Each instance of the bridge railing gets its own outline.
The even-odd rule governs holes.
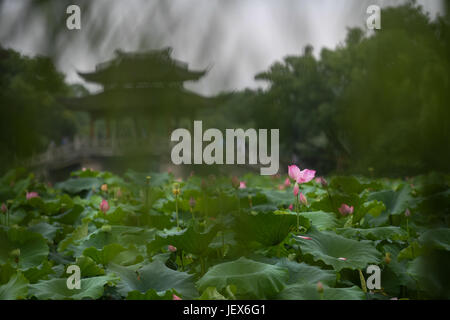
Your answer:
[[[141,139],[132,138],[120,139],[110,139],[104,138],[90,139],[76,137],[72,140],[57,146],[53,143],[50,144],[45,152],[33,155],[32,157],[23,163],[24,166],[29,167],[49,166],[56,164],[63,166],[68,163],[74,162],[78,159],[84,159],[94,157],[106,157],[123,156],[130,152],[146,154],[159,155],[168,149],[169,143],[165,146],[154,139],[149,138]]]

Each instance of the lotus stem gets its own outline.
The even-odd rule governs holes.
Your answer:
[[[176,213],[177,229],[180,229],[179,224],[178,206],[178,195],[175,195],[175,199]]]

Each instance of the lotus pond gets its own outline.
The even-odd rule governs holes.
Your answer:
[[[106,172],[83,170],[73,172],[70,179],[53,185],[41,181],[23,169],[15,169],[0,179],[0,299],[296,299],[410,299],[449,298],[450,234],[448,214],[450,197],[449,176],[435,173],[402,179],[380,179],[357,176],[333,176],[313,179],[295,186],[286,173],[270,177],[249,174],[238,178],[211,176],[202,178],[194,174],[185,180],[177,179],[170,173],[141,173],[130,171],[121,176]],[[368,265],[377,265],[381,271],[381,289],[371,289],[366,286]],[[77,265],[81,272],[81,289],[69,289],[67,267]],[[299,197],[294,197],[293,191],[298,187]]]

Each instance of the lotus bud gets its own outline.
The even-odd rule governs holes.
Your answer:
[[[2,203],[1,208],[2,209],[0,209],[2,213],[6,213],[7,211],[7,207],[5,203]]]
[[[100,209],[105,215],[106,213],[110,208],[110,207],[107,200],[103,199],[102,200],[100,204]]]
[[[308,203],[306,197],[302,194],[304,193],[300,193],[299,197],[300,203],[301,203],[306,206],[307,204],[308,206]]]
[[[388,264],[391,262],[391,256],[390,258],[391,254],[388,252],[386,252],[384,259],[385,263]]]
[[[288,208],[291,212],[293,209],[293,204],[290,204]]]
[[[286,187],[290,186],[291,183],[289,178],[286,178],[284,182],[284,186]]]
[[[239,189],[245,189],[246,187],[246,183],[243,181],[241,181],[239,185]]]
[[[173,295],[173,300],[183,300],[181,298],[174,294]]]
[[[177,248],[176,247],[172,245],[168,245],[168,250],[171,252],[176,252],[177,250]]]
[[[107,184],[102,184],[101,187],[101,191],[106,192],[108,191],[108,187]]]
[[[297,196],[299,192],[299,186],[297,182],[296,182],[294,186],[293,191],[294,196]]]
[[[406,212],[404,213],[407,218],[409,218],[411,215],[411,213],[409,209],[408,208],[404,211]]]
[[[321,282],[320,280],[317,284],[317,290],[319,294],[322,294],[324,292],[324,288],[322,283]]]

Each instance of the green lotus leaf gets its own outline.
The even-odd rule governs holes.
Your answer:
[[[80,256],[85,249],[92,247],[100,250],[104,248],[106,245],[116,243],[126,247],[133,245],[139,248],[139,246],[144,246],[153,239],[156,231],[152,229],[145,229],[137,227],[114,225],[106,230],[101,228],[94,231],[86,237],[79,240],[76,240],[68,247],[73,251],[75,256]]]
[[[215,287],[207,287],[199,298],[199,300],[227,300],[224,296],[219,293]]]
[[[40,223],[35,224],[28,227],[28,230],[40,234],[49,241],[53,241],[55,237],[58,230],[59,230],[58,226],[44,222],[40,222]]]
[[[274,265],[289,269],[289,280],[286,282],[289,284],[299,283],[300,284],[316,284],[319,280],[324,284],[334,285],[336,282],[336,274],[331,270],[324,270],[319,268],[315,266],[311,266],[305,263],[299,263],[283,258]]]
[[[142,261],[143,259],[142,255],[140,255],[138,250],[134,247],[127,249],[117,243],[113,243],[102,247],[104,248],[99,250],[93,247],[88,248],[84,250],[83,255],[91,258],[97,263],[101,264],[105,266],[111,262],[122,265],[126,265],[135,264]]]
[[[436,249],[450,251],[450,228],[439,228],[437,229],[431,229],[422,234],[419,239],[419,242],[428,247]]]
[[[71,225],[75,224],[84,210],[84,207],[78,204],[76,204],[71,208],[64,212],[58,215],[52,216],[50,218],[51,221],[57,221],[57,222],[66,224]]]
[[[38,266],[47,258],[49,251],[46,241],[40,234],[28,231],[23,228],[10,228],[7,232],[3,229],[0,229],[0,264],[8,262],[15,266],[22,271]]]
[[[365,293],[359,287],[355,286],[348,288],[335,288],[329,287],[324,285],[323,297],[321,296],[317,289],[317,284],[295,284],[287,287],[277,296],[277,299],[284,300],[362,300],[366,299]]]
[[[387,190],[376,192],[371,193],[368,198],[368,200],[377,200],[382,202],[385,204],[387,212],[393,215],[398,215],[403,214],[407,208],[412,208],[416,206],[417,200],[411,194],[411,190],[410,186],[405,184],[400,187],[398,191],[391,190]]]
[[[398,261],[407,260],[411,260],[416,258],[424,253],[424,249],[417,241],[413,241],[415,242],[410,243],[410,245],[403,249],[398,253]]]
[[[209,287],[214,287],[221,292],[229,285],[235,285],[237,289],[236,296],[239,299],[270,299],[283,289],[289,278],[289,273],[287,269],[277,266],[258,262],[242,257],[237,260],[230,262],[221,263],[211,267],[208,271],[197,283],[200,291],[204,291]]]
[[[358,178],[353,176],[335,176],[330,180],[329,188],[339,190],[337,191],[343,192],[349,194],[358,194],[365,190],[369,188],[374,189],[379,189],[382,185],[372,180],[366,181],[362,178]]]
[[[304,217],[310,220],[312,225],[321,231],[322,230],[330,230],[335,228],[338,224],[338,222],[334,214],[322,211],[314,211],[312,212],[302,212],[301,211],[300,216]]]
[[[385,244],[383,247],[384,251],[390,255],[390,259],[389,263],[385,263],[382,273],[381,283],[383,290],[393,296],[397,296],[401,295],[401,291],[403,286],[405,286],[412,290],[416,290],[416,281],[407,273],[407,269],[408,261],[398,261],[398,255],[402,247],[396,243],[391,244]]]
[[[448,275],[448,267],[450,264],[450,252],[438,250],[434,250],[416,258],[408,263],[407,272],[417,283],[417,286],[420,291],[426,292],[428,298],[435,299],[439,298],[442,299],[450,299],[450,289],[449,284],[450,278]]]
[[[36,267],[33,267],[28,269],[23,272],[24,276],[28,279],[30,283],[35,283],[40,280],[48,278],[48,276],[55,273],[52,268],[51,262],[47,260],[45,260],[42,264]]]
[[[9,300],[22,299],[26,298],[28,290],[28,281],[21,272],[17,272],[19,273],[14,274],[6,284],[0,286],[0,300]]]
[[[9,263],[5,263],[7,264],[0,265],[0,285],[5,284],[6,284],[13,275],[16,274],[17,270]]]
[[[74,230],[71,234],[67,235],[66,236],[58,245],[58,252],[62,252],[66,250],[66,248],[72,244],[77,240],[80,240],[87,237],[88,235],[88,223],[83,223]]]
[[[286,238],[290,231],[295,230],[297,221],[297,215],[289,211],[277,211],[274,213],[259,213],[255,215],[247,214],[242,214],[236,217],[235,225],[233,229],[236,233],[236,239],[244,243],[255,241],[265,246],[274,246],[279,244]],[[299,216],[300,225],[309,228],[309,220],[302,216]]]
[[[364,229],[358,228],[337,228],[336,232],[341,235],[348,238],[362,238],[370,240],[383,240],[387,239],[396,240],[407,240],[408,236],[407,232],[403,229],[399,227],[391,226],[387,226],[385,227],[380,227]]]
[[[88,298],[93,299],[98,299],[104,294],[104,285],[114,285],[118,280],[118,278],[108,273],[108,275],[81,279],[80,289],[69,289],[67,286],[67,278],[58,278],[47,280],[42,280],[35,284],[29,285],[29,295],[44,300],[50,299],[55,300],[76,299],[75,300]]]
[[[73,194],[77,194],[83,191],[89,191],[87,190],[97,189],[102,185],[102,181],[100,179],[96,178],[72,178],[63,182],[57,183],[55,186],[56,189],[60,189],[68,193]]]
[[[102,275],[106,274],[105,273],[104,269],[97,265],[95,261],[92,258],[88,257],[82,256],[78,258],[77,259],[75,264],[79,266],[80,268],[81,273],[81,277],[92,277]]]
[[[349,239],[328,231],[324,231],[320,232],[316,230],[310,230],[312,231],[305,235],[313,239],[307,240],[296,237],[296,242],[298,243],[298,247],[304,255],[311,257],[313,261],[321,261],[327,265],[331,266],[337,271],[347,268],[353,270],[366,268],[367,265],[372,263],[377,264],[380,259],[380,254],[371,241],[365,240],[360,241]]]
[[[168,290],[164,292],[159,293],[157,292],[153,289],[149,289],[146,293],[142,293],[136,290],[128,292],[127,300],[173,300],[173,296],[175,293],[178,297],[178,294],[173,290]]]
[[[284,206],[288,206],[294,202],[294,197],[292,193],[287,191],[287,190],[282,191],[276,190],[261,190],[261,193],[266,196],[268,203],[274,205],[278,207]]]
[[[202,233],[195,231],[193,226],[188,227],[188,228],[181,231],[172,231],[160,232],[156,235],[155,239],[147,245],[147,252],[152,252],[159,249],[164,246],[172,245],[181,250],[198,255],[202,255],[206,253],[209,245],[214,238],[217,233],[219,229],[219,225],[215,225]]]
[[[108,270],[117,274],[121,280],[117,285],[117,290],[122,296],[126,297],[130,291],[138,291],[145,294],[149,289],[154,289],[158,294],[173,289],[180,293],[183,298],[191,299],[199,295],[194,285],[193,276],[185,272],[181,272],[170,269],[163,263],[160,261],[155,261],[137,270],[133,270],[129,268],[117,265],[112,263],[108,266]]]

